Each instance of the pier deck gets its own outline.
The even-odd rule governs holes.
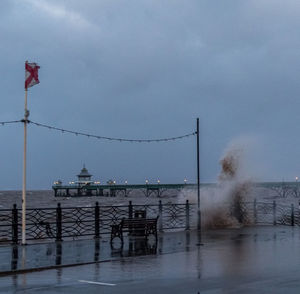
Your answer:
[[[74,184],[68,185],[53,185],[52,188],[56,197],[63,196],[115,196],[120,193],[126,197],[134,190],[139,190],[147,197],[154,194],[159,197],[166,191],[170,190],[174,190],[178,191],[187,188],[192,189],[197,186],[194,184],[131,184],[133,185],[127,184],[116,185],[118,184],[111,185],[89,184],[84,185]]]

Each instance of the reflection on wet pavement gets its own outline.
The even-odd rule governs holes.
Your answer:
[[[189,250],[190,243],[189,232],[187,233],[171,233],[161,234],[158,239],[149,237],[147,241],[142,237],[127,237],[123,246],[117,242],[111,245],[108,238],[74,241],[60,241],[49,243],[34,244],[26,246],[16,245],[0,247],[0,274],[11,271],[20,271],[42,268],[56,267],[113,260],[125,257],[129,257],[145,255],[152,255],[185,250]]]
[[[126,257],[134,256],[147,255],[156,254],[157,252],[157,242],[151,242],[147,241],[143,238],[129,238],[128,243],[128,248],[126,251],[122,246],[117,248],[113,246],[111,246],[111,256],[114,257]]]

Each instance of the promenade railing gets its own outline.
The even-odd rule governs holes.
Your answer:
[[[183,204],[164,204],[160,201],[155,205],[134,205],[130,200],[128,205],[106,206],[100,206],[97,201],[93,207],[62,207],[59,202],[56,208],[30,208],[26,210],[26,237],[28,241],[52,239],[58,241],[72,239],[89,238],[98,238],[102,235],[111,234],[111,226],[115,224],[119,224],[123,218],[131,218],[136,217],[137,212],[144,212],[147,217],[151,218],[159,216],[158,225],[158,230],[161,232],[169,230],[189,230],[192,226],[192,217],[197,207],[187,201]],[[21,235],[21,210],[14,204],[12,209],[4,209],[0,210],[0,243],[19,243]]]
[[[135,218],[137,213],[143,212],[150,218],[159,216],[158,223],[158,228],[159,232],[175,230],[187,230],[196,228],[196,214],[197,206],[186,201],[184,204],[162,204],[161,200],[157,204],[147,205],[134,205],[130,200],[128,205],[106,206],[100,206],[97,201],[94,206],[88,207],[62,207],[59,202],[55,208],[29,208],[26,212],[26,236],[28,241],[41,240],[54,240],[59,241],[86,238],[98,238],[102,235],[111,234],[111,226],[115,224],[119,224],[123,218]],[[228,206],[228,215],[232,216],[236,218],[245,225],[300,225],[300,211],[298,207],[296,210],[293,204],[290,205],[274,202],[259,202],[255,200],[252,202],[243,202],[236,204],[232,204]],[[0,209],[0,243],[19,243],[21,236],[21,210],[14,204],[12,209]]]

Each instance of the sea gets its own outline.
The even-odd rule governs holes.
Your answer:
[[[188,188],[188,189],[164,191],[159,198],[155,195],[147,196],[141,191],[137,190],[130,193],[128,197],[122,195],[118,195],[114,197],[106,196],[92,196],[70,197],[55,197],[53,190],[30,190],[26,192],[26,208],[45,208],[56,207],[59,202],[62,207],[89,207],[94,206],[97,201],[101,205],[128,205],[130,200],[132,204],[141,205],[151,205],[158,204],[161,200],[163,204],[168,203],[185,203],[187,199],[193,204],[197,204],[197,190]],[[252,184],[249,190],[243,197],[243,201],[252,201],[255,199],[261,202],[268,202],[277,201],[279,203],[299,205],[300,193],[300,189],[298,189],[298,183],[281,183],[266,183]],[[219,201],[224,201],[224,194],[227,195],[225,200],[231,200],[228,196],[229,191],[225,189],[222,185],[213,184],[211,185],[205,185],[201,186],[200,200],[204,203],[214,199],[215,204]],[[18,190],[12,190],[4,191],[0,191],[0,209],[11,209],[15,203],[19,209],[22,203],[22,191]]]

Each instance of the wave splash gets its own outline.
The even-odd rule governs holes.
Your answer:
[[[249,213],[242,204],[249,199],[251,195],[251,182],[250,178],[246,176],[246,170],[244,166],[244,148],[239,144],[231,144],[224,154],[221,158],[220,163],[221,169],[216,187],[201,188],[201,204],[202,224],[204,228],[208,229],[227,228],[231,227],[232,228],[241,227],[250,223]],[[195,191],[189,190],[184,190],[179,197],[182,202],[183,199],[187,199],[192,203],[196,203],[197,196]]]

